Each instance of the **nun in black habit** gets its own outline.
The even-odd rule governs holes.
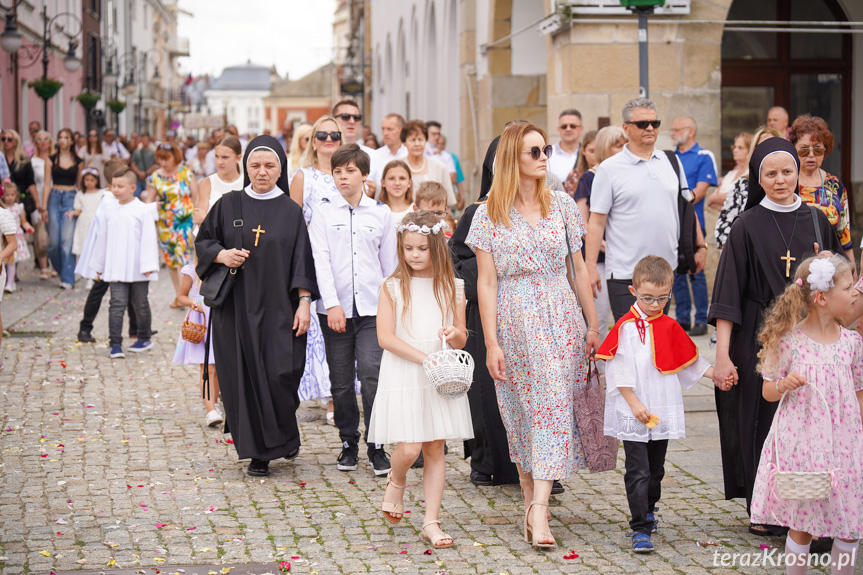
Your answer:
[[[252,459],[246,471],[250,475],[267,475],[269,461],[283,457],[293,459],[299,453],[300,437],[295,414],[300,402],[298,389],[305,365],[306,335],[310,319],[310,304],[318,295],[311,247],[301,208],[288,196],[287,161],[283,148],[271,136],[260,136],[250,142],[243,158],[245,188],[225,194],[215,204],[202,224],[195,244],[198,257],[197,274],[202,279],[221,264],[238,270],[232,292],[223,306],[212,310],[213,345],[226,418],[239,459]],[[242,249],[237,249],[237,231],[241,238]]]
[[[745,498],[749,509],[761,451],[778,404],[765,401],[762,396],[762,377],[756,369],[760,347],[758,336],[765,311],[793,280],[796,264],[817,251],[816,246],[837,253],[843,253],[837,237],[828,220],[821,211],[802,203],[798,191],[799,160],[794,146],[782,138],[769,138],[756,147],[749,162],[749,194],[745,210],[733,223],[719,261],[708,319],[717,329],[716,363],[713,376],[719,425],[726,499]],[[779,534],[780,528],[774,526],[750,525],[750,533],[761,535]],[[724,381],[729,374],[735,378],[737,384],[729,385]]]
[[[464,350],[471,354],[475,362],[474,381],[468,393],[469,402],[475,437],[465,442],[465,455],[471,458],[471,481],[478,485],[518,484],[517,469],[510,459],[506,433],[500,415],[494,383],[485,366],[486,351],[483,331],[478,308],[476,255],[464,242],[469,232],[473,217],[479,204],[475,203],[466,208],[450,241],[451,252],[456,274],[464,280],[467,301],[466,320],[469,335]],[[485,157],[482,169],[481,192],[478,202],[485,201],[493,176],[493,165],[499,137],[492,141]]]

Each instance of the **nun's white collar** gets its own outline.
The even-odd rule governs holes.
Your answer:
[[[789,205],[785,205],[775,202],[765,195],[765,197],[761,200],[760,204],[767,209],[779,213],[786,213],[795,211],[800,208],[802,202],[800,196],[795,194],[795,201]]]
[[[269,200],[277,197],[285,193],[276,185],[273,190],[265,193],[261,193],[255,192],[252,188],[250,184],[243,189],[247,195],[254,199],[261,200]]]

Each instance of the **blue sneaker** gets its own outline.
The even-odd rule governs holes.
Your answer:
[[[635,553],[650,553],[654,551],[654,547],[651,541],[651,536],[643,533],[636,533],[632,539],[632,546]]]
[[[121,345],[113,345],[110,349],[110,358],[114,359],[119,358],[125,358],[125,353],[124,353]]]
[[[149,350],[153,347],[153,343],[149,340],[144,341],[139,340],[129,347],[129,352],[139,353],[144,352]]]
[[[654,513],[649,513],[645,516],[647,520],[653,523],[652,528],[652,532],[655,533],[658,531],[658,520],[655,519],[655,517]]]

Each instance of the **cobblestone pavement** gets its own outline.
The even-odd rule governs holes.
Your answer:
[[[658,517],[661,522],[654,555],[636,556],[630,551],[621,457],[617,471],[593,475],[582,473],[566,481],[567,493],[552,499],[552,529],[561,547],[547,552],[534,551],[521,537],[522,505],[517,487],[473,487],[461,445],[450,445],[442,518],[444,529],[456,539],[455,549],[430,551],[419,539],[423,504],[421,471],[410,471],[405,520],[397,527],[388,527],[378,512],[385,480],[374,477],[367,465],[348,475],[335,469],[339,443],[335,429],[325,423],[323,410],[311,403],[300,410],[303,448],[296,462],[274,462],[269,478],[247,478],[233,448],[219,430],[204,427],[195,367],[171,364],[183,312],[166,307],[173,296],[167,275],[150,289],[155,329],[160,330],[151,353],[110,361],[107,348],[107,299],[94,329],[97,345],[80,345],[74,340],[86,291],[60,292],[52,282],[37,282],[28,271],[17,293],[6,296],[2,306],[5,325],[18,333],[3,340],[0,407],[0,567],[4,574],[80,570],[110,573],[179,573],[177,566],[291,562],[292,572],[313,574],[383,572],[412,573],[686,573],[765,572],[761,567],[729,568],[714,565],[716,552],[761,553],[761,544],[782,545],[780,539],[762,539],[746,534],[746,513],[740,501],[725,501],[719,488],[715,414],[709,413],[711,392],[708,384],[686,401],[696,407],[689,422],[691,439],[672,444]]]

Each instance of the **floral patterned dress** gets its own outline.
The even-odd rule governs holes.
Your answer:
[[[505,358],[507,381],[494,381],[502,419],[506,428],[511,460],[538,479],[563,479],[577,469],[586,467],[583,445],[577,432],[573,410],[573,391],[586,383],[585,329],[579,303],[567,280],[566,265],[567,250],[564,224],[569,232],[570,249],[573,253],[581,248],[585,227],[574,202],[565,192],[555,192],[549,215],[532,227],[513,207],[510,212],[511,226],[491,223],[485,204],[477,208],[466,243],[472,250],[483,250],[494,257],[498,281],[497,314],[498,339]]]
[[[192,244],[194,240],[192,236],[193,222],[192,217],[194,209],[191,194],[191,182],[194,175],[190,169],[181,164],[176,173],[165,177],[159,169],[148,177],[147,183],[155,189],[159,218],[157,222],[160,243],[166,267],[180,268],[192,262]]]
[[[807,385],[793,391],[784,392],[788,395],[777,411],[763,449],[755,482],[751,508],[752,523],[782,525],[820,537],[857,539],[863,536],[863,492],[860,488],[863,477],[863,424],[856,392],[863,390],[863,339],[855,332],[843,329],[839,340],[832,344],[818,344],[795,327],[780,343],[778,358],[766,365],[763,376],[773,382],[793,371],[806,378]],[[835,476],[833,489],[830,498],[815,500],[786,500],[779,497],[775,485],[776,466],[783,471],[833,471]],[[810,387],[815,387],[824,395],[826,402]]]
[[[847,250],[852,248],[849,208],[846,189],[840,180],[833,175],[826,172],[821,186],[816,187],[800,186],[799,190],[802,201],[808,205],[817,207],[825,214],[836,232],[843,249]]]

